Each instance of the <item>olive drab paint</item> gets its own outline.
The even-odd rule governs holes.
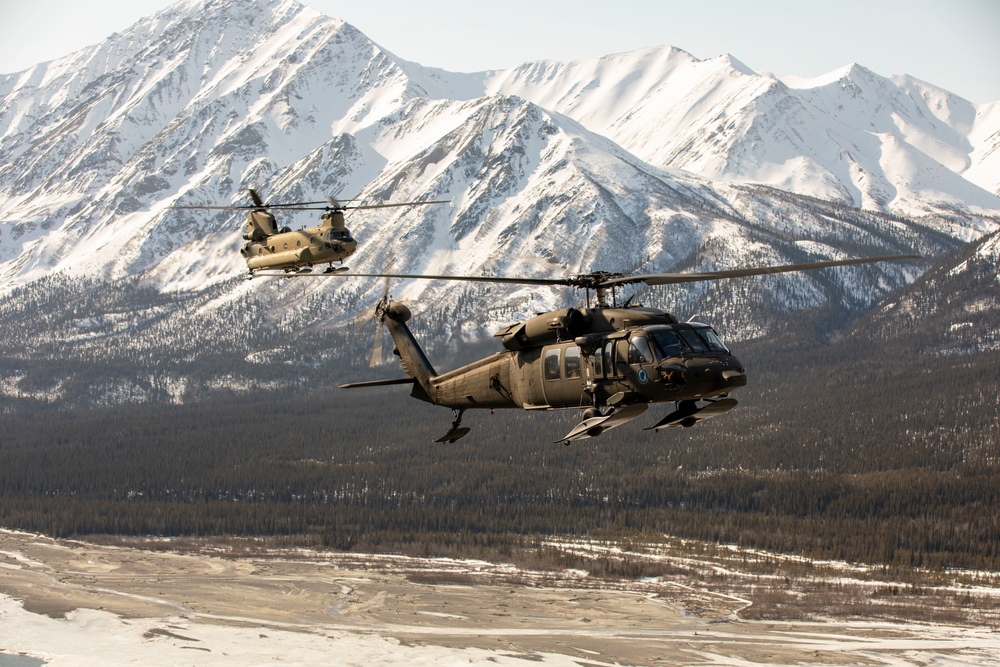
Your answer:
[[[556,442],[568,442],[593,437],[641,416],[652,404],[673,403],[675,408],[646,430],[686,427],[727,412],[738,404],[729,394],[748,383],[744,366],[709,325],[693,322],[681,322],[670,313],[639,306],[617,305],[616,290],[626,284],[665,285],[820,269],[919,257],[906,255],[715,271],[706,273],[633,275],[594,273],[564,279],[396,274],[337,274],[345,276],[502,283],[577,287],[587,291],[587,307],[555,310],[503,328],[496,332],[503,350],[457,369],[437,374],[406,324],[412,314],[404,304],[389,300],[385,293],[376,310],[376,320],[388,328],[406,378],[344,384],[343,389],[401,384],[412,386],[412,397],[456,411],[451,430],[436,441],[452,443],[471,431],[460,423],[466,409],[517,408],[534,411],[581,409],[582,421]],[[591,308],[591,292],[597,300]]]

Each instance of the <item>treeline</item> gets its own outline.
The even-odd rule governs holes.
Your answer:
[[[269,535],[338,548],[375,549],[429,543],[469,550],[501,549],[527,536],[555,534],[673,535],[819,557],[892,565],[1000,569],[1000,451],[996,381],[999,355],[987,353],[960,358],[921,358],[918,366],[858,353],[846,346],[770,350],[763,342],[737,350],[748,365],[752,383],[738,394],[741,405],[729,414],[691,429],[655,433],[642,430],[656,415],[568,447],[552,443],[580,418],[576,413],[469,412],[463,421],[474,431],[453,445],[431,444],[448,429],[451,412],[411,400],[403,388],[296,395],[257,394],[183,406],[151,405],[74,412],[40,409],[4,415],[0,452],[0,523],[8,527],[39,531],[61,537],[99,533],[134,535]]]

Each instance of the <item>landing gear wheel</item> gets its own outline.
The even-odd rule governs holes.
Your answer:
[[[471,431],[471,429],[467,427],[461,427],[461,420],[465,410],[456,410],[456,417],[452,424],[452,428],[443,436],[435,441],[435,443],[453,443]]]

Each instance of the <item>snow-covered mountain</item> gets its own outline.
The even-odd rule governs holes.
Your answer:
[[[349,263],[354,270],[547,276],[590,272],[691,270],[906,252],[937,256],[1000,227],[997,105],[976,105],[913,79],[887,80],[856,65],[813,82],[781,82],[726,57],[702,61],[674,48],[650,49],[577,63],[530,63],[508,71],[458,75],[398,59],[345,22],[325,17],[291,0],[184,0],[93,47],[0,79],[0,270],[6,302],[0,320],[6,338],[7,394],[54,395],[59,378],[27,390],[40,359],[100,360],[128,365],[170,355],[180,366],[143,382],[112,373],[115,397],[185,394],[212,353],[259,364],[325,364],[352,358],[354,317],[372,305],[381,286],[359,278],[243,281],[239,214],[171,209],[171,205],[244,203],[246,187],[258,187],[269,200],[310,200],[330,194],[376,201],[451,199],[453,205],[367,211],[350,214],[347,222],[362,245]],[[642,300],[713,320],[733,340],[781,329],[790,313],[819,308],[856,313],[918,277],[919,264],[884,265],[639,293]],[[412,282],[393,286],[394,294],[414,304],[416,329],[438,345],[460,334],[476,339],[515,319],[582,299],[580,293]],[[281,224],[311,225],[309,214],[283,213]]]
[[[486,91],[515,94],[575,118],[651,164],[688,170],[713,179],[759,183],[878,211],[917,216],[951,206],[995,211],[1000,190],[1000,172],[989,163],[1000,132],[995,105],[977,106],[943,90],[909,77],[884,78],[856,64],[815,79],[790,79],[784,82],[754,71],[729,55],[701,61],[678,49],[655,48],[572,63],[540,62],[486,75]]]

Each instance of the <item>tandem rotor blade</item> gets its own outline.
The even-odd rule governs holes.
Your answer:
[[[333,206],[326,202],[307,202],[284,204],[269,204],[265,208],[278,208],[289,211],[317,211],[340,210],[365,210],[397,207],[427,205],[434,204],[451,204],[450,200],[421,201],[379,204],[341,205],[342,201],[353,201],[351,200],[338,200],[337,205]],[[310,204],[326,204],[323,206],[313,206]]]
[[[180,205],[170,207],[176,209],[223,210],[243,210],[276,209],[291,211],[312,211],[361,210],[437,204],[450,204],[452,200],[439,200],[362,204],[352,205],[344,202],[360,201],[355,199],[340,199],[331,196],[322,201],[315,201],[280,203],[264,203],[256,191],[250,188],[249,192],[253,203],[248,205]]]

